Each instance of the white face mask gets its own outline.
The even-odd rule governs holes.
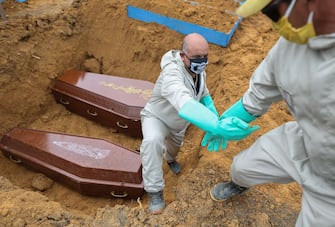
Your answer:
[[[190,60],[190,64],[189,69],[190,71],[196,74],[200,74],[205,70],[208,63],[208,58],[200,58],[198,59],[188,59]]]

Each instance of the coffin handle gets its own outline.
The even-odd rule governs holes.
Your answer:
[[[65,100],[62,98],[61,97],[59,101],[61,101],[59,102],[65,105],[69,105],[71,103],[67,100]]]
[[[113,191],[112,190],[111,195],[118,198],[123,198],[127,196],[129,195],[125,192],[122,193],[124,194],[117,194]]]
[[[92,116],[97,116],[99,114],[96,112],[92,112],[88,109],[87,108],[87,113]]]
[[[128,125],[122,125],[118,120],[116,123],[118,127],[125,129],[129,128],[128,127]]]
[[[12,162],[16,163],[20,163],[23,162],[19,159],[11,155],[10,154],[9,158]]]

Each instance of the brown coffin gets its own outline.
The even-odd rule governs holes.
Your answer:
[[[63,104],[68,110],[95,121],[105,126],[114,128],[118,131],[126,134],[130,136],[141,138],[142,136],[140,117],[140,112],[147,102],[152,92],[154,84],[150,82],[141,80],[120,77],[108,75],[85,72],[81,71],[71,70],[65,72],[63,75],[56,79],[52,87],[52,91],[57,102]]]
[[[30,129],[15,128],[3,136],[0,143],[0,148],[4,154],[13,161],[17,162],[21,162],[34,169],[43,173],[53,179],[67,185],[83,194],[97,196],[111,196],[125,198],[139,198],[143,193],[142,167],[139,153],[100,139],[34,130]]]

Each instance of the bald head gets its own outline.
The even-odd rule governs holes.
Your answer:
[[[185,37],[182,43],[182,51],[191,56],[199,56],[208,55],[208,52],[209,48],[208,43],[204,37],[199,34],[195,33],[191,33],[186,36]]]

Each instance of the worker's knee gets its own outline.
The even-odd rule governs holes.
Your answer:
[[[230,170],[230,174],[232,181],[239,185],[244,187],[248,187],[247,179],[248,171],[248,170],[244,168],[238,160],[239,159],[234,159],[234,160],[231,166]]]

